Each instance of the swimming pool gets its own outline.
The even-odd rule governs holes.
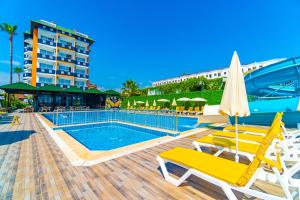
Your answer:
[[[106,151],[138,143],[169,135],[167,134],[169,133],[160,131],[133,126],[126,124],[119,123],[113,122],[105,123],[89,125],[85,125],[65,127],[61,130],[63,130],[83,145],[90,150],[94,151],[97,150]]]
[[[191,117],[176,116],[175,114],[167,114],[156,112],[147,113],[145,112],[138,112],[116,111],[110,111],[97,110],[93,111],[88,111],[66,112],[62,112],[46,113],[42,115],[51,121],[54,125],[59,126],[74,125],[91,123],[108,122],[124,122],[136,124],[144,126],[148,126],[158,128],[169,130],[182,132],[188,130],[196,128],[200,125],[197,124],[197,118]]]

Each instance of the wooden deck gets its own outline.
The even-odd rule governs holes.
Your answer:
[[[21,125],[17,126],[10,126],[9,123],[0,124],[0,199],[223,199],[227,199],[220,189],[198,178],[194,177],[189,178],[188,181],[179,187],[175,187],[164,180],[159,169],[155,158],[157,154],[176,146],[180,146],[192,148],[191,142],[194,138],[202,136],[199,134],[188,138],[184,138],[171,143],[167,143],[99,164],[89,167],[75,167],[71,165],[62,152],[33,114],[21,114]],[[185,171],[181,168],[168,165],[174,175],[180,175]],[[240,195],[239,198],[247,198]],[[276,188],[269,187],[274,191]]]

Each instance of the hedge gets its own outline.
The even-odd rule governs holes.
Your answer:
[[[207,100],[206,104],[211,105],[215,105],[220,104],[221,98],[222,98],[223,90],[208,90],[206,91],[199,91],[186,93],[172,94],[161,95],[145,96],[135,96],[127,98],[122,99],[122,108],[126,108],[128,104],[128,100],[130,101],[130,105],[133,105],[134,100],[137,101],[141,101],[146,102],[146,100],[148,100],[150,107],[153,103],[154,99],[156,100],[156,104],[158,105],[162,104],[161,102],[157,102],[158,99],[167,99],[171,101],[168,103],[163,104],[168,106],[166,107],[170,107],[172,102],[175,97],[176,101],[177,99],[182,97],[193,98],[198,97],[203,98]],[[181,102],[177,102],[177,105],[184,105],[184,103],[186,107],[195,105],[195,102]],[[197,103],[204,104],[204,102],[196,102]]]

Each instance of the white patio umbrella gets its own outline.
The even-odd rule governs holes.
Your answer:
[[[133,105],[136,106],[136,102],[135,99]]]
[[[192,98],[191,101],[200,102],[206,102],[207,100],[203,98],[197,97],[196,98]]]
[[[140,101],[136,101],[137,104],[144,104],[146,102]]]
[[[170,100],[166,99],[159,99],[156,101],[164,103],[161,105],[164,107],[165,107],[165,103],[168,102],[170,102]]]
[[[177,101],[182,101],[183,102],[192,100],[191,99],[186,97],[182,97],[182,98],[177,99]]]
[[[155,108],[156,106],[156,100],[154,98],[153,105]]]
[[[164,99],[160,99],[156,101],[160,102],[170,102],[170,100]]]
[[[192,99],[185,97],[183,97],[176,100],[179,101],[184,102],[184,108],[185,106],[185,102],[190,101]]]
[[[149,107],[149,103],[147,99],[146,102],[145,106],[148,107]]]
[[[174,98],[172,102],[172,106],[177,106],[177,104],[175,98]]]
[[[239,59],[236,51],[235,51],[230,64],[229,73],[226,82],[221,102],[219,110],[220,113],[235,117],[236,133],[236,152],[235,159],[237,163],[239,161],[238,148],[238,117],[242,117],[249,116],[250,114],[248,103],[247,95],[245,86],[244,77]]]

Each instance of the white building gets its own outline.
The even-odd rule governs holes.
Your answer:
[[[191,78],[205,77],[208,79],[220,78],[224,78],[227,77],[229,68],[220,68],[222,69],[218,69],[205,72],[201,72],[193,74],[184,75],[172,78],[156,81],[152,83],[152,87],[154,87],[172,83],[179,83],[188,79]],[[286,59],[287,58],[275,58],[277,59],[266,60],[268,61],[255,62],[250,64],[242,65],[242,69],[244,73],[258,69],[259,69],[266,66]]]

